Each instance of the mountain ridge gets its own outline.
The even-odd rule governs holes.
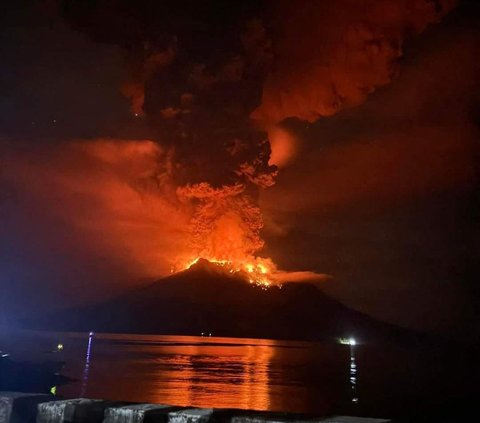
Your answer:
[[[318,340],[345,337],[376,339],[416,339],[423,336],[412,331],[379,321],[358,311],[351,309],[327,295],[313,283],[299,282],[290,282],[268,288],[248,282],[248,275],[238,272],[232,273],[225,267],[202,259],[188,269],[171,275],[102,303],[65,311],[38,319],[28,325],[37,328],[67,331],[83,331],[187,335],[199,335],[207,333],[217,336],[255,338]]]

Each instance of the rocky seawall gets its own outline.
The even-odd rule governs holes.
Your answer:
[[[0,423],[143,423],[281,423],[306,422],[313,423],[317,422],[330,423],[387,423],[391,420],[346,416],[335,416],[327,418],[294,414],[252,411],[231,409],[192,408],[158,404],[141,404],[82,398],[65,400],[56,400],[52,395],[9,392],[0,392]]]

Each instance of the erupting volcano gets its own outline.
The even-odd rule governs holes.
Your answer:
[[[252,1],[229,9],[214,1],[208,4],[220,13],[208,30],[190,31],[196,27],[196,18],[185,18],[180,5],[178,24],[163,27],[140,7],[134,15],[145,29],[140,40],[137,34],[114,36],[132,25],[124,25],[120,32],[114,28],[106,33],[95,24],[102,23],[104,9],[90,6],[87,14],[74,14],[75,6],[71,6],[73,22],[84,30],[89,27],[95,36],[120,45],[126,53],[131,74],[121,90],[130,102],[133,117],[147,123],[153,134],[153,140],[168,152],[164,157],[163,173],[154,172],[150,175],[162,196],[168,191],[171,215],[181,214],[188,223],[177,231],[181,234],[180,246],[168,259],[172,273],[187,269],[201,258],[217,264],[229,272],[246,274],[249,282],[266,287],[273,283],[323,277],[309,272],[286,273],[278,271],[272,259],[262,257],[264,222],[259,202],[262,191],[274,186],[280,166],[287,164],[293,154],[295,141],[285,126],[285,119],[312,122],[361,104],[377,88],[389,84],[395,74],[405,38],[423,32],[429,23],[437,22],[454,7],[455,1],[398,0],[371,0],[362,8],[355,1],[343,0],[339,2],[277,2],[270,12],[274,18],[265,20],[261,8]],[[208,21],[211,17],[203,5],[191,4]],[[88,22],[82,20],[81,16],[88,16]]]
[[[2,176],[13,194],[26,193],[18,226],[23,229],[22,220],[31,221],[30,212],[36,211],[35,239],[52,240],[53,249],[79,258],[78,293],[83,296],[85,283],[96,273],[96,280],[106,280],[104,296],[111,293],[108,283],[124,291],[143,281],[171,279],[208,262],[231,282],[241,280],[249,294],[262,292],[275,285],[335,278],[345,285],[363,270],[363,261],[376,270],[376,246],[363,249],[373,239],[356,208],[377,200],[381,211],[383,196],[400,196],[444,187],[454,141],[437,142],[435,136],[449,138],[449,132],[426,127],[416,132],[413,116],[405,115],[406,129],[416,136],[404,143],[410,132],[389,134],[390,128],[404,125],[393,109],[391,120],[377,123],[377,109],[389,109],[388,100],[369,107],[373,92],[390,84],[400,74],[402,57],[409,42],[454,9],[456,0],[349,0],[327,1],[295,0],[226,2],[222,0],[159,2],[142,1],[134,2],[59,2],[62,23],[84,41],[104,45],[118,53],[114,67],[120,70],[112,86],[121,110],[119,120],[102,126],[97,132],[67,132],[32,149],[15,148],[2,162]],[[468,180],[470,169],[460,164],[459,181]],[[399,103],[401,110],[410,108],[406,93]],[[360,236],[349,230],[349,221],[358,223]],[[29,115],[28,129],[36,130],[37,119]],[[71,272],[56,278],[61,289]],[[61,119],[56,115],[50,120],[56,131]],[[465,144],[454,157],[462,158],[468,149]],[[339,219],[335,227],[327,222],[333,214]],[[345,244],[335,244],[340,234],[345,235]],[[55,259],[45,272],[60,267]],[[12,279],[25,270],[22,262]],[[352,118],[360,110],[367,118]]]
[[[196,185],[183,187],[176,190],[178,195],[186,201],[190,201],[194,212],[189,225],[189,250],[194,253],[194,258],[188,257],[175,266],[172,271],[188,269],[200,259],[205,259],[222,267],[230,273],[242,272],[247,275],[250,282],[267,287],[273,282],[272,274],[276,271],[275,266],[271,259],[256,257],[255,253],[263,247],[264,243],[260,235],[260,231],[263,226],[262,216],[259,207],[245,191],[245,186],[238,184],[215,189],[205,182]]]
[[[232,273],[245,273],[249,282],[266,287],[274,283],[325,277],[311,272],[286,273],[278,270],[274,261],[281,263],[283,252],[277,250],[273,260],[267,257],[263,232],[265,228],[260,199],[266,190],[273,191],[280,168],[291,164],[298,132],[290,131],[285,120],[294,119],[300,125],[333,115],[364,102],[368,94],[389,83],[395,75],[404,40],[442,18],[455,4],[449,0],[372,0],[363,8],[356,1],[322,2],[299,1],[275,2],[267,19],[259,2],[247,1],[225,8],[223,3],[213,0],[205,3],[187,2],[193,13],[185,15],[182,1],[176,6],[159,4],[153,15],[148,2],[139,2],[132,11],[127,4],[118,21],[109,21],[110,9],[101,2],[81,6],[75,2],[65,5],[64,14],[71,24],[99,41],[115,44],[124,52],[128,71],[121,90],[130,103],[132,123],[149,135],[142,139],[106,139],[72,142],[50,160],[32,162],[28,158],[11,173],[24,175],[35,165],[43,183],[24,181],[29,190],[38,185],[38,198],[47,198],[43,186],[50,184],[62,199],[62,211],[83,236],[91,230],[90,244],[108,246],[117,261],[139,269],[135,273],[145,277],[155,277],[187,269],[200,258],[216,263]],[[79,194],[98,205],[94,210],[86,209],[78,200]],[[209,22],[207,26],[197,27],[197,19]],[[162,21],[165,16],[178,16],[174,20]],[[54,198],[46,201],[48,207],[56,202]],[[130,28],[143,28],[140,34]],[[282,223],[274,222],[272,227],[281,227]]]
[[[187,270],[202,260],[205,260],[213,265],[218,266],[224,269],[229,273],[234,274],[239,274],[246,277],[249,282],[265,288],[267,288],[272,284],[271,267],[267,267],[267,263],[273,267],[273,264],[270,259],[256,258],[256,262],[236,263],[227,260],[207,259],[199,257],[188,263],[184,270]]]
[[[198,259],[186,269],[142,287],[133,289],[125,295],[91,306],[73,309],[29,323],[33,327],[41,328],[46,326],[65,331],[87,331],[94,327],[96,331],[107,332],[152,333],[193,335],[198,336],[203,333],[208,333],[212,336],[258,338],[319,340],[332,339],[354,333],[363,339],[371,339],[392,336],[402,339],[415,339],[416,334],[379,321],[351,309],[324,294],[318,287],[310,283],[286,283],[268,288],[261,279],[255,282],[255,271],[238,270],[227,263],[211,262],[205,259]]]

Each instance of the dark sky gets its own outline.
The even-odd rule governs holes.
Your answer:
[[[474,316],[478,308],[478,161],[480,17],[476,2],[461,2],[458,8],[421,34],[406,40],[394,79],[357,104],[308,124],[294,119],[286,123],[296,141],[296,156],[280,171],[276,186],[261,192],[260,202],[265,218],[266,253],[283,269],[316,271],[334,276],[323,288],[344,302],[380,318],[408,326],[461,336],[480,332]],[[141,1],[135,14],[128,2],[71,2],[78,7],[62,3],[63,9],[54,1],[39,6],[36,2],[20,1],[2,5],[0,39],[0,218],[0,301],[6,322],[20,315],[111,295],[152,274],[143,274],[132,261],[128,245],[111,245],[103,240],[111,232],[85,226],[85,216],[107,223],[109,210],[116,214],[117,204],[131,201],[127,195],[112,200],[108,210],[102,204],[103,188],[93,187],[91,196],[86,187],[96,185],[97,175],[104,185],[120,187],[130,175],[109,162],[106,170],[71,152],[71,141],[104,139],[141,140],[161,137],[164,128],[152,112],[135,118],[120,88],[136,68],[138,57],[145,48],[145,39],[165,49],[175,35],[184,42],[178,74],[169,90],[163,90],[164,76],[150,83],[150,110],[165,107],[171,91],[194,61],[204,61],[209,69],[218,69],[238,47],[238,34],[243,21],[260,16],[275,36],[285,36],[274,6],[260,2],[245,2],[244,6],[228,7],[219,1],[209,1],[203,10],[191,2],[163,2],[162,7]],[[224,83],[219,95],[214,89],[205,98],[215,106],[200,116],[203,122],[214,122],[218,111],[236,106],[225,99],[247,92],[238,112],[242,119],[221,113],[220,124],[240,127],[247,121],[244,114],[259,102],[263,72],[250,72],[237,84]],[[199,129],[198,155],[212,156],[210,149],[221,141],[204,141],[210,126]],[[145,211],[132,203],[130,212],[155,221],[152,211],[158,204]],[[195,118],[184,125],[196,132]],[[81,219],[67,217],[81,208]],[[145,242],[135,238],[131,248],[140,243],[145,251]],[[118,177],[121,183],[113,182],[106,174]],[[148,228],[135,236],[149,236]],[[273,49],[282,43],[274,38]]]

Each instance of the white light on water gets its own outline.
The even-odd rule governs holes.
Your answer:
[[[355,339],[356,338],[338,338],[338,343],[343,344],[341,345],[346,345],[355,346],[357,343]]]

